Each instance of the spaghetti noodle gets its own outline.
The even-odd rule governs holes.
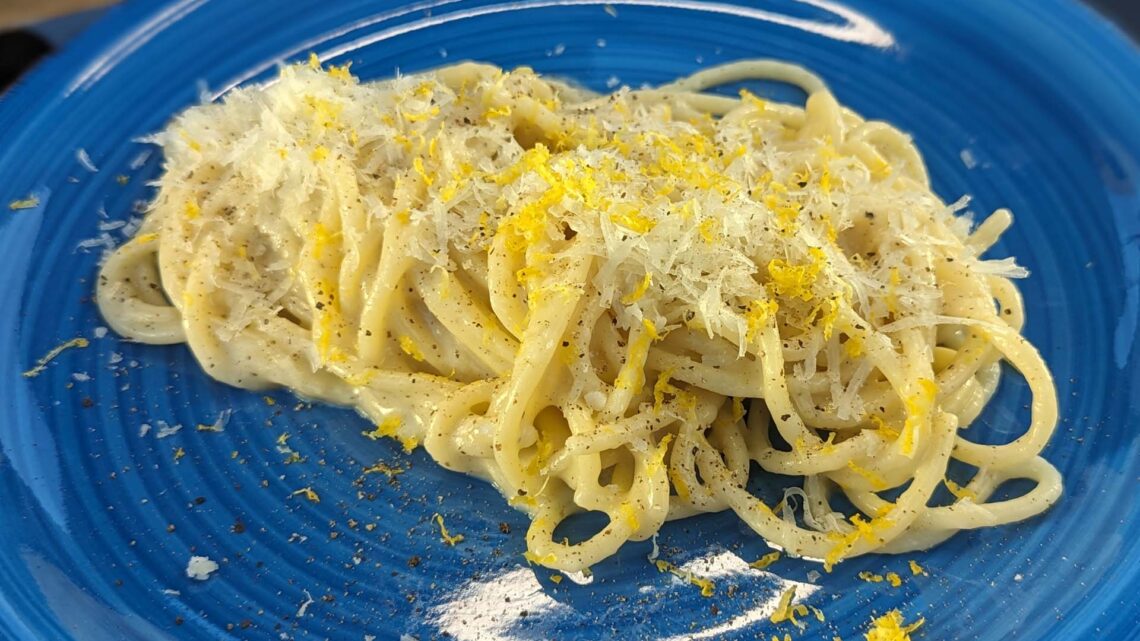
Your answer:
[[[854,555],[926,548],[959,531],[1023,520],[1051,506],[1061,494],[1060,474],[1039,455],[1058,419],[1051,373],[1021,333],[1022,302],[1010,279],[1026,275],[1013,261],[980,259],[1013,220],[1001,209],[976,226],[931,191],[921,156],[903,132],[844,109],[816,76],[792,64],[750,60],[707,70],[662,87],[600,96],[519,70],[468,63],[381,82],[361,83],[344,67],[290,66],[269,86],[235,90],[221,103],[189,108],[155,139],[167,156],[158,194],[137,235],[104,263],[97,291],[100,308],[117,333],[147,343],[187,343],[209,376],[242,388],[288,387],[302,395],[356,408],[376,423],[368,435],[396,437],[409,451],[421,444],[442,466],[486,478],[530,517],[527,558],[550,568],[578,571],[611,555],[626,541],[650,538],[666,520],[730,508],[772,546],[831,565]],[[994,393],[1002,360],[1021,373],[1033,393],[1030,423],[1020,438],[1000,446],[971,442],[964,432]],[[739,100],[702,91],[747,79],[773,79],[801,86],[809,95],[804,107],[772,103],[742,90]],[[753,462],[765,471],[803,478],[773,506],[747,489]],[[610,520],[598,533],[575,543],[555,540],[555,528],[574,512],[603,511]],[[949,505],[931,502],[952,458],[978,469]],[[990,500],[999,484],[1029,478],[1035,488],[1018,498]],[[844,515],[831,505],[838,492],[857,510]]]

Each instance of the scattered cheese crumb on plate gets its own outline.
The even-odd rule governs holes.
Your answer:
[[[191,556],[186,569],[186,573],[187,577],[200,581],[205,581],[215,572],[219,569],[219,565],[208,557],[204,556]]]

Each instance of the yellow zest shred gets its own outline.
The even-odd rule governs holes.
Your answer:
[[[523,553],[524,558],[528,563],[528,564],[549,566],[557,561],[557,558],[552,552],[545,555],[538,555],[529,550],[528,550]]]
[[[702,239],[709,244],[713,244],[716,240],[715,232],[716,222],[713,218],[709,218],[702,221],[698,227],[698,231]]]
[[[610,219],[615,223],[637,234],[645,234],[652,230],[656,225],[656,221],[649,217],[644,215],[636,208],[632,206],[620,207],[615,213],[611,214]]]
[[[421,362],[425,360],[424,354],[414,340],[410,336],[402,335],[398,339],[399,345],[402,351],[416,361]]]
[[[943,482],[952,495],[953,495],[959,500],[967,500],[976,501],[978,497],[975,492],[967,487],[962,486],[950,479],[944,479]]]
[[[550,576],[550,581],[555,584],[559,584],[563,581],[563,576],[560,574],[555,574]]]
[[[320,503],[320,496],[310,487],[306,487],[293,491],[290,496],[302,496],[309,501],[313,503]]]
[[[766,569],[778,561],[781,557],[781,552],[777,551],[773,551],[760,557],[759,559],[753,562],[749,563],[749,567],[760,570]]]
[[[812,261],[803,264],[793,265],[782,259],[776,258],[769,261],[767,268],[770,278],[770,289],[776,294],[790,298],[798,298],[806,302],[811,300],[814,296],[813,287],[826,263],[826,257],[821,249],[813,247],[808,249]]]
[[[746,89],[741,89],[739,94],[743,102],[752,106],[759,110],[763,111],[766,105],[765,101]]]
[[[923,567],[913,560],[909,560],[908,564],[912,575],[917,576],[921,575],[925,576],[929,574],[927,572]]]
[[[36,196],[32,195],[24,199],[13,200],[8,204],[8,208],[13,211],[17,210],[30,209],[39,206],[40,202]]]
[[[622,304],[630,305],[641,299],[648,290],[652,282],[652,277],[650,273],[646,272],[642,280],[635,289],[621,299]]]
[[[731,399],[732,414],[730,419],[732,423],[736,423],[743,419],[745,414],[745,410],[742,397],[733,396]]]
[[[872,621],[871,626],[864,634],[865,641],[911,641],[910,633],[918,629],[924,624],[925,620],[921,617],[914,623],[907,625],[904,618],[898,610],[893,610]]]
[[[791,607],[788,619],[792,624],[802,629],[803,629],[804,625],[797,617],[806,617],[809,612],[808,608],[802,604],[798,604]]]
[[[668,476],[671,482],[673,488],[676,492],[677,496],[683,501],[688,502],[691,496],[688,487],[683,478],[675,468],[671,467],[668,470]]]
[[[874,426],[879,436],[881,436],[884,440],[891,441],[895,439],[899,436],[899,431],[890,427],[880,415],[872,415],[868,418]]]
[[[901,437],[900,449],[905,456],[913,456],[919,431],[924,423],[929,420],[930,411],[933,407],[938,391],[938,385],[932,380],[924,378],[918,380],[918,391],[906,398],[904,403],[907,415]]]
[[[868,481],[874,491],[882,490],[887,488],[887,483],[880,475],[871,470],[859,465],[853,460],[849,460],[847,466],[854,472]]]
[[[885,299],[888,313],[892,315],[897,315],[899,311],[899,300],[897,291],[898,287],[901,283],[901,275],[898,267],[891,267],[889,274],[887,293]]]
[[[651,321],[647,319],[643,319],[642,324],[648,337],[654,341],[661,340],[663,336],[659,333],[655,324]]]
[[[774,300],[756,300],[750,301],[745,312],[746,332],[746,339],[750,342],[754,341],[758,336],[760,332],[767,324],[769,320],[775,315],[779,308],[778,303]]]
[[[444,522],[443,516],[436,512],[433,516],[434,522],[438,525],[442,541],[451,547],[463,541],[465,537],[461,534],[450,534]]]
[[[201,144],[194,140],[187,134],[185,130],[179,130],[179,135],[182,140],[187,143],[187,146],[192,150],[197,152],[201,150]]]
[[[885,576],[886,582],[892,586],[890,587],[897,588],[901,586],[902,582],[900,575],[894,572],[888,572]]]
[[[441,109],[437,106],[433,106],[426,111],[418,113],[406,113],[402,114],[403,119],[410,123],[414,123],[424,121],[439,115]]]
[[[363,468],[362,474],[368,475],[366,474],[380,473],[385,474],[388,478],[392,478],[407,471],[403,468],[397,467],[392,467],[382,462]]]
[[[177,447],[173,453],[173,461],[177,462],[186,455],[186,453],[183,447]]]
[[[666,434],[657,445],[647,467],[648,472],[652,475],[656,475],[664,463],[668,450],[669,445],[674,439],[674,434]]]
[[[47,368],[48,364],[66,350],[72,348],[85,348],[89,346],[89,342],[86,338],[78,337],[60,344],[53,348],[37,361],[34,367],[22,373],[23,377],[28,378],[32,378],[37,376]]]
[[[484,115],[488,120],[493,118],[510,117],[512,111],[509,105],[505,105],[501,107],[494,107],[487,110]]]
[[[865,520],[863,516],[858,514],[851,516],[849,520],[854,529],[846,534],[832,533],[827,536],[836,543],[824,558],[824,568],[826,572],[831,572],[835,564],[842,560],[847,553],[862,539],[875,543],[879,542],[875,531],[891,526],[893,522],[888,518],[895,505],[887,502],[870,521]]]
[[[618,515],[631,530],[635,532],[640,529],[640,521],[637,510],[632,504],[627,501],[622,503],[619,507],[618,511]]]
[[[392,438],[400,441],[405,452],[410,453],[418,446],[419,442],[417,438],[413,437],[407,437],[399,435],[399,429],[402,425],[402,420],[400,416],[394,414],[387,417],[371,431],[364,431],[362,434],[372,440],[377,440],[384,437]]]
[[[795,597],[796,591],[796,586],[790,586],[782,594],[774,611],[769,618],[770,622],[776,624],[791,620],[795,615],[792,603]]]
[[[351,61],[341,66],[330,66],[327,71],[328,75],[334,78],[346,81],[351,81],[353,77],[350,72],[350,68],[352,64]]]

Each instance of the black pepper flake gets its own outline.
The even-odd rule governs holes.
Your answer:
[[[246,531],[246,527],[244,523],[238,518],[231,527],[231,532],[235,534],[241,534]]]
[[[184,618],[181,616],[176,616],[174,620],[175,625],[176,625],[180,626],[184,624]]]
[[[89,397],[84,397],[81,401],[81,406],[84,408],[90,408],[94,406],[94,401]]]
[[[421,562],[421,558],[417,555],[414,555],[407,560],[407,564],[410,568],[414,568],[419,566]]]
[[[204,496],[197,496],[193,501],[195,505],[200,505],[204,504],[207,500]]]
[[[784,414],[780,416],[781,421],[785,421],[785,422],[789,420],[791,416],[791,414]]]
[[[506,522],[499,522],[499,531],[504,534],[510,534],[511,530],[510,525]]]

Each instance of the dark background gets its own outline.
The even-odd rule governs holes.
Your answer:
[[[53,20],[14,31],[0,32],[0,92],[16,80],[39,59],[65,43],[98,17],[100,11],[90,11],[81,14]],[[1140,42],[1140,0],[1084,0],[1088,4],[1112,20],[1136,42]]]
[[[1115,22],[1132,37],[1133,41],[1140,41],[1140,0],[1086,0],[1086,4],[1090,5]]]

